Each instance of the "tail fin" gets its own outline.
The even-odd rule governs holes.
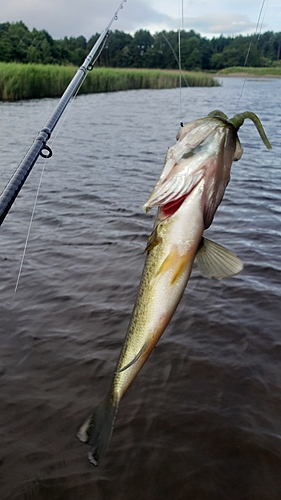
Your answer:
[[[118,403],[112,404],[111,400],[105,399],[107,400],[102,401],[98,407],[96,412],[89,417],[80,428],[76,436],[83,442],[89,444],[92,448],[88,455],[90,462],[96,466],[98,466],[100,462],[107,450],[112,433],[118,407]]]

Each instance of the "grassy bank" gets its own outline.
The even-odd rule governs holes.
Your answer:
[[[236,76],[242,75],[246,75],[260,77],[281,77],[281,66],[279,67],[258,67],[260,68],[252,67],[236,67],[226,68],[222,70],[220,70],[218,74],[221,75],[227,75],[231,76],[238,75]]]
[[[70,66],[62,66],[31,64],[9,63],[0,63],[0,100],[8,100],[13,101],[23,99],[49,97],[60,97],[77,70],[77,68]],[[179,71],[157,70],[132,69],[98,68],[96,66],[88,75],[79,93],[85,93],[108,92],[122,90],[151,88],[152,89],[174,88],[179,86]],[[203,73],[191,72],[184,72],[182,80],[182,85],[195,86],[215,86],[220,84],[210,76]]]

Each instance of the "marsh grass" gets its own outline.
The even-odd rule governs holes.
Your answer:
[[[0,63],[0,100],[10,100],[14,101],[22,99],[48,97],[54,97],[60,95],[61,88],[65,89],[75,72],[75,68],[69,67],[60,67],[49,65],[23,64],[14,63]]]
[[[82,91],[86,93],[89,92],[100,92],[135,89],[152,89],[175,88],[179,86],[179,75],[178,71],[172,71],[140,69],[126,69],[104,68],[93,69],[88,76],[83,85]],[[218,83],[212,78],[204,73],[190,73],[185,72],[182,81],[183,86],[187,85],[192,87],[197,86],[214,86]]]
[[[71,80],[78,69],[72,66],[65,66],[11,63],[0,63],[0,100],[7,100],[14,101],[22,99],[49,97],[60,97]],[[89,93],[108,92],[133,89],[152,89],[175,88],[179,86],[179,71],[136,69],[100,68],[96,67],[90,72],[89,71],[79,93]],[[198,86],[217,86],[220,84],[210,76],[203,73],[195,72],[183,72],[182,85],[187,85],[191,87]]]
[[[235,74],[239,75],[240,74],[261,77],[281,77],[281,66],[277,66],[275,67],[236,67],[226,68],[219,71],[220,76],[221,75],[230,75],[230,76]]]

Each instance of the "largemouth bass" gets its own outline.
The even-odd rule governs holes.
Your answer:
[[[144,206],[145,211],[157,206],[158,210],[153,230],[149,238],[146,250],[147,254],[139,290],[123,346],[119,358],[108,395],[81,427],[77,436],[92,447],[88,459],[97,466],[107,450],[120,400],[127,389],[145,362],[168,324],[181,298],[191,273],[195,257],[202,274],[208,277],[222,278],[235,275],[241,271],[243,264],[233,252],[203,237],[203,233],[211,224],[216,211],[221,202],[227,185],[229,181],[232,162],[240,159],[243,151],[237,133],[245,118],[250,118],[255,124],[266,146],[271,148],[258,117],[250,112],[240,114],[229,120],[221,111],[214,111],[205,118],[196,120],[180,128],[175,145],[168,149],[163,169],[155,188]]]

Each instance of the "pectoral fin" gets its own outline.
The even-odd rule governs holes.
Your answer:
[[[148,239],[147,245],[143,253],[148,253],[156,246],[160,243],[162,242],[162,240],[161,236],[158,235],[158,227],[160,226],[156,226],[153,230]]]
[[[222,246],[206,238],[203,238],[198,249],[196,256],[198,267],[203,276],[210,278],[214,277],[218,279],[230,277],[239,273],[243,268],[243,263],[234,253]]]

